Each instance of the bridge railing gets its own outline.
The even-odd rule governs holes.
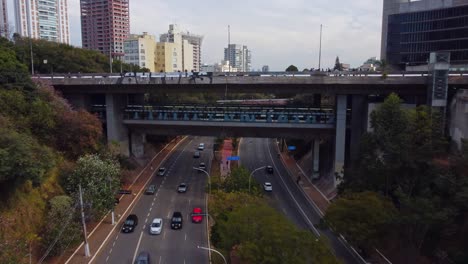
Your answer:
[[[66,78],[79,79],[90,79],[135,77],[140,79],[163,78],[201,78],[206,77],[217,78],[221,77],[225,78],[230,77],[295,77],[299,78],[310,77],[382,77],[382,72],[370,71],[340,71],[322,72],[314,71],[312,72],[193,72],[169,72],[165,73],[157,72],[145,73],[141,72],[133,73],[82,73],[72,73],[66,74],[60,73],[49,75],[51,74],[39,74],[32,76],[32,78],[41,79],[62,79]],[[428,75],[428,71],[413,71],[409,72],[405,71],[396,71],[386,73],[386,77],[419,77]],[[451,76],[468,76],[468,71],[452,71],[448,74]]]

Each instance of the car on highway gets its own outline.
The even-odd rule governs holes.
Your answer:
[[[206,166],[204,162],[201,162],[199,165],[199,169],[206,170]]]
[[[178,186],[177,190],[179,193],[183,193],[187,192],[188,187],[186,183],[182,183]]]
[[[174,212],[172,217],[171,220],[171,228],[174,229],[181,229],[182,227],[183,222],[183,218],[181,212],[176,212],[178,211]]]
[[[268,192],[272,192],[272,184],[269,182],[265,182],[263,185],[264,190]]]
[[[149,195],[153,195],[156,191],[156,186],[154,185],[149,185],[147,189],[145,190],[145,194]]]
[[[269,174],[273,174],[274,171],[272,166],[268,165],[267,167],[266,165],[266,172]]]
[[[160,176],[165,176],[166,170],[166,168],[164,167],[160,167],[158,170],[158,171],[157,175]]]
[[[192,212],[191,217],[193,223],[198,223],[202,222],[203,219],[202,210],[200,207],[195,207]]]
[[[200,158],[200,155],[201,157],[200,151],[195,151],[193,157],[196,158]]]
[[[150,234],[152,234],[156,235],[161,233],[163,224],[163,220],[160,218],[154,218],[150,226]]]
[[[138,256],[135,260],[135,264],[150,264],[150,256],[148,252],[143,251],[141,252],[140,252]]]
[[[204,143],[200,143],[197,149],[200,150],[204,150],[205,146],[205,144]]]
[[[129,233],[134,231],[138,223],[138,217],[134,214],[130,214],[126,219],[122,227],[122,232],[125,233]]]

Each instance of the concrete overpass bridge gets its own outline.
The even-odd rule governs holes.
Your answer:
[[[416,105],[424,104],[445,109],[452,90],[461,89],[468,89],[468,73],[464,72],[449,73],[447,64],[435,64],[431,72],[407,73],[389,73],[385,79],[381,74],[357,73],[334,73],[330,74],[316,73],[269,73],[265,74],[253,73],[189,74],[182,73],[140,74],[125,76],[108,74],[36,76],[36,78],[46,79],[76,107],[92,109],[94,95],[106,98],[100,107],[106,109],[100,113],[105,117],[107,136],[109,140],[119,142],[122,154],[139,156],[144,152],[142,148],[146,133],[169,134],[218,135],[313,138],[317,145],[322,137],[333,138],[334,158],[334,169],[336,173],[342,174],[346,159],[348,163],[357,157],[360,137],[367,129],[371,103],[374,98],[381,98],[391,93],[397,93],[408,103]],[[144,94],[161,92],[170,94],[191,93],[210,93],[223,98],[231,94],[263,93],[277,96],[314,95],[313,107],[321,109],[323,97],[332,98],[331,112],[321,112],[319,116],[331,121],[323,123],[311,123],[306,112],[300,117],[287,116],[288,122],[267,122],[268,118],[266,114],[253,114],[256,121],[262,120],[266,122],[250,122],[252,116],[247,113],[236,115],[231,118],[230,113],[221,113],[214,111],[202,117],[193,118],[194,109],[178,114],[174,121],[174,109],[164,113],[159,109],[149,111],[145,106]],[[131,105],[142,106],[136,108]]]

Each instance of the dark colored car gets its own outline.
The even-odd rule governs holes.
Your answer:
[[[165,176],[166,170],[166,168],[164,167],[160,167],[157,174],[159,176]]]
[[[274,171],[272,166],[266,166],[266,172],[270,174],[273,174]]]
[[[206,166],[204,162],[201,162],[199,165],[199,169],[206,170]]]
[[[183,220],[182,214],[179,212],[174,212],[172,217],[171,220],[171,228],[174,229],[180,229],[182,228]]]
[[[193,157],[196,158],[200,158],[200,154],[201,156],[200,151],[195,151]]]
[[[150,256],[148,252],[142,251],[135,260],[135,264],[150,264]]]
[[[138,217],[134,214],[132,214],[128,216],[124,223],[122,227],[122,232],[125,233],[129,233],[134,231],[138,223]]]

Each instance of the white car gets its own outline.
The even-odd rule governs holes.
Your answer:
[[[163,220],[160,218],[154,218],[150,226],[150,234],[152,234],[156,235],[161,233],[163,224]]]
[[[264,190],[268,192],[272,192],[272,184],[269,182],[265,182],[263,185]]]
[[[177,190],[179,193],[183,193],[187,192],[187,188],[188,188],[187,184],[183,183],[182,183],[178,186]]]
[[[204,143],[200,143],[198,147],[198,150],[204,150],[205,146],[205,144]]]

